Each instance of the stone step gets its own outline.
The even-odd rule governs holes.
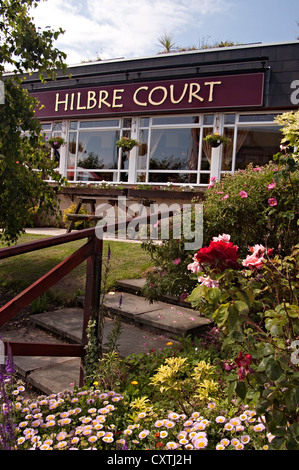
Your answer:
[[[108,316],[114,317],[115,315],[119,315],[122,321],[131,323],[140,328],[145,328],[157,332],[163,333],[174,338],[178,336],[186,335],[197,336],[204,332],[211,324],[210,320],[203,317],[196,311],[192,309],[171,304],[164,302],[158,302],[150,303],[143,297],[125,292],[115,292],[107,295],[104,303]]]
[[[32,385],[38,391],[49,395],[58,393],[64,390],[72,388],[74,384],[78,386],[80,373],[80,358],[62,357],[23,356],[21,357],[15,357],[14,361],[17,371],[24,381]],[[77,343],[81,341],[83,326],[83,317],[84,313],[83,309],[77,308],[70,308],[32,315],[30,319],[33,324],[45,331],[52,333],[61,338],[56,340],[60,343],[62,339]],[[120,335],[117,342],[119,356],[124,357],[136,353],[149,353],[150,351],[159,350],[169,347],[169,343],[176,342],[171,338],[162,334],[154,334],[127,323],[122,323]],[[111,318],[105,317],[103,336],[103,352],[107,352],[105,345],[115,325],[115,321]],[[9,331],[4,339],[9,341],[10,337]],[[18,340],[15,336],[11,340]],[[56,341],[51,338],[51,342]]]
[[[146,282],[146,278],[141,278],[139,279],[126,279],[117,281],[117,290],[130,293],[137,295],[142,295],[142,291],[144,287]],[[184,307],[191,308],[191,304],[190,303],[181,301],[171,296],[165,296],[161,299],[161,301],[172,304],[177,305]]]

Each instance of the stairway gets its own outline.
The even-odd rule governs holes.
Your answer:
[[[104,346],[113,329],[116,317],[121,319],[121,331],[118,342],[118,353],[123,357],[135,353],[147,353],[151,350],[158,350],[167,347],[167,343],[176,341],[179,336],[186,335],[198,336],[210,326],[210,321],[202,317],[189,307],[175,304],[173,299],[168,299],[150,304],[141,294],[144,281],[138,279],[119,281],[116,292],[107,294],[104,302],[106,315],[104,324],[103,341]],[[14,360],[16,368],[23,379],[41,392],[47,394],[57,393],[79,383],[79,373],[80,359],[76,358],[46,357],[16,357]],[[49,341],[56,341],[79,342],[82,336],[83,320],[83,304],[75,308],[68,308],[29,316],[32,324],[49,334]],[[3,336],[6,341],[10,339]]]

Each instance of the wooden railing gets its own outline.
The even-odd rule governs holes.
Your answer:
[[[79,386],[83,386],[84,376],[84,365],[85,347],[87,343],[87,335],[86,331],[91,315],[97,315],[100,299],[103,244],[103,239],[97,237],[96,227],[77,231],[1,249],[0,254],[0,260],[19,255],[87,238],[87,242],[75,252],[65,259],[43,276],[16,296],[5,305],[0,308],[0,328],[22,310],[82,263],[86,260],[85,298],[81,344],[20,342],[3,341],[6,355],[9,345],[13,356],[38,356],[81,357]],[[130,219],[118,224],[118,222],[112,227],[117,230],[127,226],[132,220]],[[140,217],[133,220],[140,223],[148,223],[153,214],[146,217]],[[169,213],[165,214],[158,213],[157,218],[169,217]],[[110,227],[106,226],[102,232],[108,231]]]

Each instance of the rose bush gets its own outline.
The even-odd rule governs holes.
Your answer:
[[[247,253],[248,246],[252,246],[258,239],[265,246],[273,247],[280,250],[286,254],[290,253],[291,247],[299,242],[298,224],[299,216],[299,164],[295,164],[291,154],[287,148],[283,148],[282,152],[272,158],[278,162],[272,162],[262,167],[255,167],[251,164],[244,170],[238,170],[233,175],[229,174],[223,176],[221,181],[214,181],[207,190],[204,203],[204,244],[208,243],[215,233],[229,233],[242,254]]]
[[[240,354],[232,364],[224,363],[225,370],[230,371],[228,378],[228,398],[230,402],[235,392],[246,403],[255,406],[259,414],[265,417],[267,431],[276,436],[271,444],[273,448],[299,449],[299,399],[298,395],[299,381],[298,361],[294,361],[292,349],[299,339],[299,321],[298,292],[299,244],[294,248],[289,256],[284,257],[260,244],[255,244],[245,259],[236,259],[237,247],[227,252],[232,256],[227,262],[227,268],[223,270],[223,265],[218,263],[219,251],[214,250],[215,260],[211,257],[201,257],[202,248],[193,258],[202,261],[195,273],[193,263],[188,267],[193,278],[197,278],[199,282],[187,300],[205,316],[212,319],[223,334],[224,344],[240,344]],[[230,237],[224,234],[219,238],[231,248]],[[228,265],[238,263],[233,269]],[[208,277],[209,283],[205,282]]]

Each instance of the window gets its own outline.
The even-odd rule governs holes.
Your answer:
[[[137,182],[141,182],[161,184],[169,183],[180,184],[208,184],[210,176],[211,148],[202,141],[202,137],[213,130],[214,115],[192,116],[167,116],[142,118],[140,121],[139,138],[140,143],[137,164]]]
[[[119,119],[112,119],[88,121],[72,121],[69,127],[67,165],[67,179],[71,181],[91,181],[95,182],[108,181],[118,182],[128,180],[128,155],[116,146],[117,141],[122,135],[130,138],[131,126],[131,119],[127,118],[122,121]]]
[[[278,152],[282,136],[279,126],[273,123],[274,118],[278,113],[274,114],[254,114],[238,115],[228,114],[224,116],[224,135],[230,139],[228,143],[222,148],[221,173],[229,172],[233,172],[240,169],[245,169],[247,165],[251,163],[256,166],[262,166],[270,162],[274,155]]]
[[[232,173],[239,169],[244,169],[250,163],[261,165],[267,164],[278,151],[282,135],[279,126],[274,125],[274,117],[279,113],[243,113],[229,112],[212,114],[155,116],[112,118],[70,121],[68,125],[68,145],[66,149],[67,179],[76,182],[95,182],[110,181],[116,183],[144,183],[155,185],[172,184],[205,186],[209,184],[211,175],[218,176],[227,172]],[[203,138],[218,129],[230,140],[227,144],[213,149]],[[140,142],[131,152],[126,152],[116,146],[116,141],[123,136],[136,139]],[[48,136],[61,133],[62,123],[44,123],[44,129]]]
[[[45,140],[46,143],[48,139],[56,137],[60,137],[62,136],[63,126],[62,122],[49,122],[47,123],[41,123],[41,125],[43,133]],[[56,148],[51,150],[51,157],[55,162],[57,166],[57,171],[60,171],[59,166],[60,168],[60,158],[61,150],[60,148],[58,149]]]

